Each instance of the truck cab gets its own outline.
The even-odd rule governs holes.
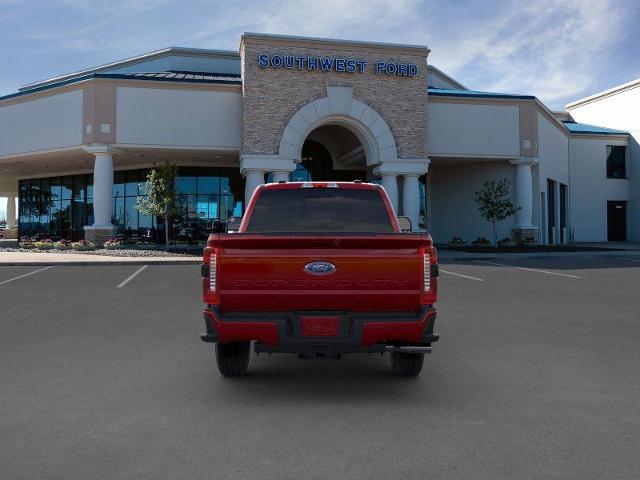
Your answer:
[[[342,182],[290,182],[263,185],[254,192],[237,232],[211,234],[204,252],[202,268],[205,332],[200,339],[215,344],[218,369],[223,376],[238,376],[247,373],[252,341],[255,352],[292,353],[305,357],[336,357],[348,353],[390,353],[392,370],[399,375],[414,376],[421,372],[425,354],[439,338],[434,329],[436,314],[438,263],[431,237],[425,233],[404,233],[384,189],[375,184]]]

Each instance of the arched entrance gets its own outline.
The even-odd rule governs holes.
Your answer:
[[[334,180],[352,181],[356,179],[380,182],[385,189],[395,210],[410,218],[415,229],[420,228],[420,221],[422,198],[419,177],[427,173],[429,161],[424,158],[399,158],[394,136],[384,118],[375,110],[354,96],[351,87],[327,86],[327,96],[316,99],[304,105],[291,116],[281,134],[279,146],[276,154],[243,153],[240,160],[241,173],[246,177],[245,197],[247,202],[255,189],[265,181],[265,174],[269,174],[271,181],[325,181]]]
[[[363,146],[357,136],[349,129],[341,125],[327,124],[314,129],[309,134],[303,143],[300,161],[296,171],[298,177],[305,176],[299,179],[318,181],[350,181],[357,180],[368,181],[366,156]]]

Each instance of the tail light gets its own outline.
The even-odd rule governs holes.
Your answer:
[[[217,253],[214,252],[210,257],[209,266],[209,290],[212,292],[217,292]]]
[[[426,292],[430,291],[431,287],[431,255],[426,251],[423,255],[423,291]]]
[[[420,253],[422,257],[421,294],[420,296],[422,305],[429,305],[435,303],[437,298],[437,278],[439,271],[437,260],[436,248],[428,246],[421,248]]]
[[[207,248],[204,253],[204,261],[202,273],[203,279],[203,290],[204,302],[210,305],[220,303],[219,293],[218,289],[219,285],[218,266],[218,253],[216,250]]]

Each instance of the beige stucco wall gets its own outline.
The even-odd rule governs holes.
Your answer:
[[[159,145],[238,150],[240,146],[240,130],[241,96],[239,91],[221,91],[186,89],[152,88],[118,87],[116,99],[117,111],[117,144]]]
[[[282,133],[292,115],[306,104],[316,99],[327,96],[326,86],[353,87],[353,97],[365,103],[378,112],[388,124],[393,135],[400,158],[426,158],[426,115],[427,101],[426,82],[427,64],[426,60],[427,50],[422,54],[417,50],[398,48],[375,49],[367,45],[314,44],[310,42],[299,44],[297,40],[275,42],[257,37],[244,37],[241,46],[241,56],[243,73],[242,152],[246,154],[277,154]],[[348,73],[278,68],[261,68],[258,64],[258,54],[283,54],[284,55],[335,57],[368,61],[365,73]],[[415,77],[401,77],[375,74],[375,65],[377,61],[417,64],[419,70]]]
[[[428,221],[428,229],[436,243],[446,243],[455,236],[460,236],[469,242],[481,237],[492,239],[492,225],[484,220],[480,215],[475,199],[475,192],[481,190],[484,181],[493,180],[498,181],[504,179],[509,181],[512,199],[515,203],[515,168],[506,161],[494,161],[474,162],[468,161],[455,165],[431,167],[429,172],[428,201],[430,205],[430,217]],[[511,235],[511,230],[515,225],[515,215],[497,224],[498,239]]]
[[[569,202],[571,225],[574,230],[574,240],[580,242],[600,242],[607,241],[607,201],[630,201],[630,181],[626,179],[607,179],[606,172],[607,145],[627,145],[627,141],[604,138],[592,138],[575,136],[570,139],[570,158],[569,165],[570,173]],[[628,237],[636,222],[631,214],[627,221]]]
[[[0,156],[73,146],[82,144],[83,98],[82,89],[39,98],[26,100],[7,105],[0,106]]]
[[[445,103],[439,99],[429,103],[428,117],[429,121],[428,142],[431,156],[446,156],[450,155],[461,156],[490,156],[515,158],[520,156],[519,133],[519,109],[517,105],[504,105],[461,103]]]
[[[640,88],[640,84],[636,83],[609,95],[605,95],[587,102],[581,103],[568,107],[568,111],[576,121],[616,129],[629,131],[630,135],[628,145],[627,168],[629,179],[629,197],[628,238],[633,241],[640,241]],[[626,181],[609,179],[609,183],[618,184]],[[572,175],[579,167],[572,166]],[[602,168],[600,164],[598,172],[602,175]],[[613,197],[609,200],[621,199]]]

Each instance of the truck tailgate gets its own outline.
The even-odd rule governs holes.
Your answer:
[[[417,312],[420,308],[423,285],[423,252],[431,247],[431,240],[425,235],[385,234],[350,236],[261,235],[233,234],[221,236],[209,244],[208,251],[217,253],[217,276],[220,305],[224,312],[340,311]],[[326,262],[335,266],[335,271],[310,273],[304,267],[313,262]]]

